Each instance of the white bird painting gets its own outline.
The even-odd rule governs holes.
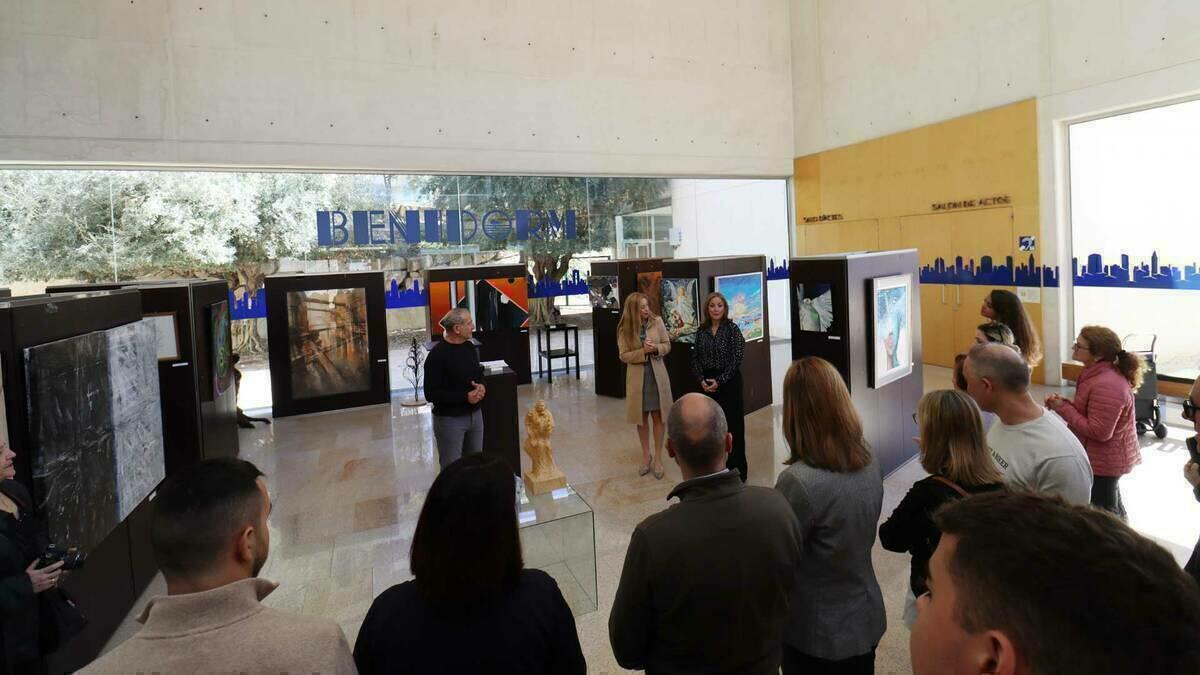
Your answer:
[[[812,332],[828,332],[833,323],[834,317],[831,286],[827,284],[817,284],[815,288],[810,287],[810,292],[816,291],[815,297],[805,297],[805,287],[802,283],[796,286],[797,307],[800,330]]]

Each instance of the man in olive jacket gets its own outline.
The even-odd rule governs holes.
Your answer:
[[[777,673],[780,665],[782,628],[802,549],[800,526],[785,499],[773,489],[743,485],[738,472],[725,469],[732,441],[723,412],[711,398],[690,393],[673,404],[668,419],[668,454],[677,461],[685,480],[668,495],[681,501],[641,522],[633,532],[609,621],[610,640],[618,663],[628,669],[645,669],[649,675],[672,673]]]

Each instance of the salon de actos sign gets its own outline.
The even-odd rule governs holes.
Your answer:
[[[519,241],[540,241],[554,239],[577,239],[576,213],[575,209],[557,210],[518,209],[511,213],[496,209],[488,211],[480,217],[468,210],[409,209],[403,212],[388,210],[353,210],[348,213],[341,210],[317,210],[316,215],[318,245],[327,247],[430,243],[469,244],[481,235],[494,242],[503,243],[514,238]]]

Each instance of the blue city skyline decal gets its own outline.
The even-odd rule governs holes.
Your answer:
[[[1170,264],[1163,262],[1155,251],[1148,260],[1135,265],[1129,255],[1121,254],[1119,263],[1106,264],[1101,254],[1090,254],[1081,268],[1079,258],[1072,258],[1072,278],[1074,286],[1155,290],[1200,290],[1200,262],[1181,264]],[[948,266],[943,258],[936,258],[932,264],[922,266],[919,271],[920,283],[939,284],[986,285],[1060,288],[1060,271],[1058,266],[1040,266],[1036,264],[1034,256],[1030,255],[1027,262],[1014,266],[1013,256],[1006,256],[1004,265],[996,265],[991,256],[982,256],[977,266],[974,260],[957,256],[953,266]]]
[[[961,256],[956,257],[953,266],[948,266],[943,258],[935,258],[932,264],[922,266],[919,270],[919,279],[921,283],[1039,287],[1043,285],[1044,277],[1043,267],[1035,264],[1035,257],[1031,254],[1027,262],[1014,267],[1014,257],[1006,256],[1004,264],[995,264],[992,256],[981,256],[977,266],[973,258],[965,259]]]
[[[572,272],[561,280],[554,280],[545,278],[535,281],[532,275],[527,277],[528,293],[529,298],[545,298],[561,296],[582,295],[588,295],[589,291],[586,278],[582,277],[578,270],[571,270]]]
[[[781,266],[776,266],[774,259],[770,258],[766,274],[767,280],[785,280],[789,279],[789,262],[787,258],[783,258]]]
[[[266,318],[266,301],[265,288],[259,287],[254,294],[244,293],[242,299],[237,299],[233,290],[228,290],[228,298],[231,320],[241,320]]]
[[[423,307],[428,306],[428,291],[422,288],[420,279],[414,280],[410,289],[402,289],[398,280],[393,278],[385,292],[385,305],[387,309],[397,309]]]
[[[1161,263],[1157,251],[1153,251],[1149,263],[1143,262],[1139,265],[1131,265],[1130,255],[1121,254],[1119,264],[1106,264],[1101,254],[1088,255],[1086,264],[1081,269],[1078,258],[1072,258],[1072,273],[1075,286],[1124,288],[1182,290],[1200,290],[1200,266],[1195,262],[1181,266]]]

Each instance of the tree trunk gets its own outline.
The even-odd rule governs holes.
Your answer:
[[[267,351],[265,339],[259,330],[260,319],[233,322],[232,331],[235,352],[246,357],[264,356]],[[240,290],[247,296],[253,297],[257,290],[263,286],[267,272],[260,263],[241,263],[227,277],[235,294]]]

